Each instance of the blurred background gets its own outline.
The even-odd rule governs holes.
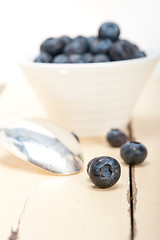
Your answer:
[[[0,62],[1,66],[0,75],[0,80],[8,81],[20,78],[21,76],[20,72],[16,64],[17,59],[21,56],[37,52],[40,44],[46,38],[53,36],[58,36],[66,34],[72,36],[79,35],[79,34],[87,36],[96,35],[99,27],[104,21],[113,21],[119,24],[121,28],[121,38],[127,39],[139,45],[143,49],[149,46],[160,51],[160,27],[157,26],[160,22],[160,0],[104,0],[83,0],[79,1],[73,0],[40,0],[6,0],[1,2],[0,13],[0,31],[1,35],[0,48]]]

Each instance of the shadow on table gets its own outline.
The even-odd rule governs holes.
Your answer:
[[[122,187],[120,183],[118,181],[116,184],[109,188],[102,189],[97,187],[92,183],[90,179],[87,180],[89,180],[88,183],[88,187],[92,190],[100,192],[108,191],[108,192],[116,190]]]
[[[90,187],[95,191],[107,191],[107,192],[116,190],[122,187],[121,186],[121,185],[122,184],[118,183],[113,186],[109,188],[101,189],[93,185],[93,186]]]

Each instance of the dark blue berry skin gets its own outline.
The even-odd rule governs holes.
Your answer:
[[[58,54],[60,55],[55,56],[52,62],[53,63],[64,63],[62,64],[66,63],[69,63],[69,57],[67,55],[63,54]]]
[[[87,38],[88,44],[92,43],[93,41],[97,39],[97,37],[93,36],[91,36]]]
[[[119,180],[121,173],[121,168],[119,162],[115,159],[111,157],[103,156],[95,159],[95,160],[93,159],[89,167],[88,172],[89,176],[91,180],[97,187],[102,188],[108,188],[112,186]]]
[[[116,61],[120,60],[124,60],[136,58],[136,56],[139,51],[138,47],[135,45],[126,40],[119,40],[112,44],[112,45],[109,51],[109,55],[111,59],[111,60]]]
[[[83,56],[80,54],[72,54],[70,55],[69,56],[69,62],[72,63],[83,63]]]
[[[135,58],[141,58],[146,56],[145,52],[141,51],[137,51],[136,55],[135,53]]]
[[[40,50],[48,53],[53,56],[57,55],[57,54],[61,53],[64,46],[64,42],[58,38],[50,38],[46,39],[42,44],[41,43]]]
[[[86,38],[81,36],[80,36],[76,37],[76,38],[71,41],[73,42],[71,42],[64,47],[63,52],[66,54],[82,54],[86,52],[87,52],[88,48],[88,42]]]
[[[110,61],[109,57],[105,54],[97,54],[93,56],[93,61],[94,63],[105,62],[109,62]]]
[[[75,137],[78,142],[80,142],[79,138],[76,133],[72,132],[71,132],[74,137]]]
[[[69,36],[63,35],[65,36],[62,36],[59,38],[64,44],[65,45],[69,44],[72,40]]]
[[[111,129],[108,133],[106,137],[107,140],[112,147],[119,147],[124,144],[127,140],[127,138],[126,134],[122,131],[118,129]]]
[[[83,62],[86,63],[92,63],[93,61],[93,57],[92,53],[86,52],[88,53],[84,53],[83,56]]]
[[[104,54],[108,53],[111,47],[112,43],[113,42],[109,39],[103,40],[95,39],[95,41],[94,39],[90,45],[90,51],[94,54],[100,54],[100,53]]]
[[[98,37],[91,36],[87,38],[88,43],[88,47],[89,53],[91,50],[92,42],[98,39],[96,38]]]
[[[98,159],[100,157],[96,157],[98,158],[95,158],[88,162],[87,167],[87,173],[89,174],[90,171],[90,167],[92,163]]]
[[[51,63],[53,58],[51,55],[45,52],[40,52],[39,56],[34,60],[34,62],[41,63]]]
[[[123,160],[128,164],[129,164],[133,165],[142,163],[145,159],[147,155],[147,150],[145,146],[141,143],[137,142],[128,142],[121,146],[121,148],[120,153]]]
[[[111,39],[112,41],[116,41],[118,38],[120,34],[120,29],[118,25],[112,22],[107,22],[105,23],[104,23],[100,26],[99,31],[99,37],[104,39],[107,38]]]
[[[74,41],[80,41],[87,45],[88,45],[88,41],[86,37],[82,36],[78,36],[74,38]]]

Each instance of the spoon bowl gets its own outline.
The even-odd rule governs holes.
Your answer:
[[[83,156],[80,147],[80,145],[76,138],[72,134],[48,121],[43,119],[22,119],[20,120],[12,121],[8,123],[0,129],[0,144],[12,153],[25,161],[32,163],[57,175],[66,175],[78,173],[83,167]]]

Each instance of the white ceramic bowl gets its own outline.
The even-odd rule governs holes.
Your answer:
[[[27,58],[19,62],[19,65],[24,75],[35,91],[48,114],[48,118],[58,125],[76,133],[80,136],[104,136],[110,128],[119,128],[124,129],[127,125],[131,118],[131,114],[134,106],[144,86],[151,75],[159,57],[158,53],[148,53],[148,57],[137,59],[105,63],[75,64],[53,64],[33,63],[32,58]]]

